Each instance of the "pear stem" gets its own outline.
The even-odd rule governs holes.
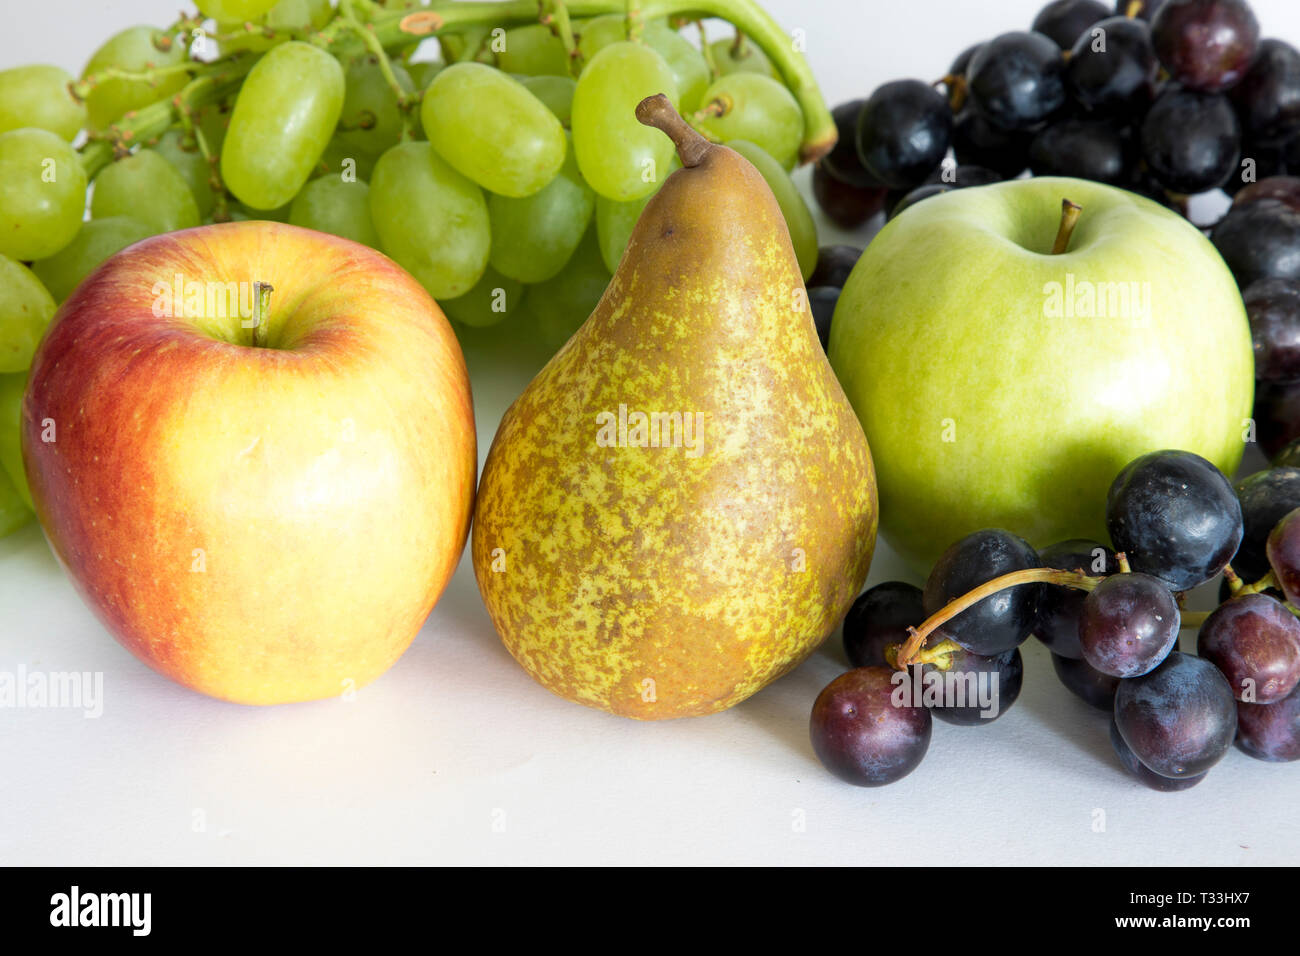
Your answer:
[[[1067,199],[1062,199],[1062,213],[1058,233],[1051,251],[1051,255],[1059,255],[1064,253],[1068,248],[1072,234],[1081,214],[1082,207]]]
[[[661,93],[648,97],[640,102],[636,109],[637,119],[643,124],[661,130],[674,142],[683,166],[688,168],[697,166],[714,146],[686,122],[675,109],[667,96]]]

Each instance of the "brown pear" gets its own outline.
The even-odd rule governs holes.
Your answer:
[[[489,453],[478,492],[472,549],[476,577],[488,611],[507,648],[533,678],[561,697],[619,714],[649,720],[706,714],[733,706],[793,668],[835,628],[866,579],[878,527],[875,477],[865,436],[821,349],[782,212],[760,173],[735,151],[706,141],[680,118],[663,95],[642,101],[636,115],[673,138],[683,162],[643,211],[616,274],[595,311],[506,412]]]

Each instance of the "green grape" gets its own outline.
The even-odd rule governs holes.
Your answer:
[[[84,214],[87,183],[85,173],[72,147],[56,134],[45,130],[26,128],[0,133],[0,253],[21,261],[30,261],[52,255],[72,240],[80,226]]]
[[[742,140],[732,140],[725,144],[753,164],[766,181],[780,207],[787,226],[804,281],[811,276],[817,265],[819,250],[819,241],[813,216],[806,202],[796,188],[787,171],[769,154],[755,144]]]
[[[149,149],[142,149],[105,167],[96,178],[91,204],[92,218],[126,216],[146,225],[155,233],[169,232],[199,225],[201,220],[196,201],[183,175],[157,152]]]
[[[60,67],[44,65],[28,65],[0,71],[0,132],[27,127],[43,129],[54,133],[71,142],[88,120],[86,106],[73,98],[68,86],[74,79]]]
[[[503,275],[529,284],[542,282],[558,273],[570,259],[581,241],[593,214],[596,195],[583,180],[570,150],[559,175],[540,191],[528,197],[515,198],[492,195],[488,201],[492,240],[490,264]]]
[[[368,153],[360,153],[344,145],[337,136],[329,143],[312,171],[312,176],[331,176],[348,180],[363,180],[369,182],[372,177],[374,167],[378,157]]]
[[[26,385],[27,374],[25,370],[19,373],[0,375],[0,475],[17,494],[29,512],[33,505],[23,465],[20,439],[21,407]],[[0,534],[9,533],[1,529],[8,523],[22,517],[10,502],[7,507],[0,504],[0,512],[7,513],[9,517],[0,516]],[[9,502],[8,496],[0,489],[0,502]]]
[[[703,101],[704,94],[712,79],[709,67],[701,52],[688,40],[678,32],[663,24],[650,24],[643,33],[643,42],[660,54],[671,69],[680,97],[679,110],[684,113],[694,112]]]
[[[24,265],[0,254],[0,373],[24,372],[30,365],[36,348],[56,308],[56,301],[35,274]]]
[[[505,73],[535,75],[569,75],[569,59],[563,44],[547,25],[533,24],[507,30],[491,39],[491,48],[496,54],[497,66]]]
[[[289,220],[292,224],[340,236],[378,249],[381,242],[371,219],[368,183],[359,180],[349,182],[331,176],[314,179],[300,192],[291,205]]]
[[[538,76],[521,77],[519,81],[537,97],[556,117],[566,129],[570,124],[573,97],[577,82],[571,77],[542,75]]]
[[[413,83],[414,89],[423,92],[441,70],[447,65],[441,60],[430,61],[410,62],[406,64],[406,68]]]
[[[595,228],[590,228],[566,268],[550,280],[530,287],[528,294],[528,307],[535,318],[543,341],[554,348],[563,344],[587,319],[604,293],[611,277],[602,259]]]
[[[238,218],[243,221],[267,221],[285,223],[289,222],[291,213],[292,203],[287,203],[282,206],[271,209],[255,209],[237,201],[230,205],[229,211],[232,219],[236,218],[235,213],[239,214]]]
[[[117,33],[102,45],[91,57],[82,73],[82,80],[107,67],[129,72],[142,72],[151,68],[168,66],[185,61],[185,48],[162,31],[150,26],[135,26]],[[139,80],[108,79],[96,84],[86,97],[89,125],[95,129],[104,129],[127,113],[173,95],[189,82],[187,73],[168,74],[155,83]]]
[[[468,292],[456,298],[441,300],[439,304],[448,317],[464,325],[474,327],[486,327],[495,325],[517,313],[525,298],[525,288],[521,283],[503,276],[489,266],[477,284]]]
[[[277,0],[195,0],[196,6],[206,16],[218,21],[239,23],[254,21],[266,14],[277,5]]]
[[[70,244],[51,257],[35,262],[31,268],[57,302],[65,301],[89,274],[108,258],[128,246],[160,231],[146,224],[122,214],[87,221]]]
[[[595,214],[598,238],[603,262],[612,274],[616,270],[626,249],[635,226],[646,206],[670,174],[682,166],[675,152],[661,182],[655,186],[654,191],[639,199],[624,203],[617,202],[603,197],[597,197]]]
[[[523,85],[498,70],[483,64],[467,62],[451,65],[437,75],[424,96],[421,113],[425,133],[441,157],[454,168],[490,192],[519,198],[537,192],[557,175],[565,159],[566,143],[563,126],[547,107]]]
[[[719,78],[705,91],[703,108],[695,118],[697,128],[711,139],[721,142],[742,139],[755,143],[789,170],[796,164],[804,129],[804,119],[798,103],[788,89],[774,79],[753,73],[736,73]]]
[[[389,85],[377,60],[372,56],[353,62],[346,71],[346,93],[335,139],[354,152],[377,156],[401,140],[403,125],[396,94]],[[415,86],[410,76],[402,66],[394,64],[391,71],[406,94],[414,92]]]
[[[611,44],[628,40],[627,19],[624,14],[609,14],[596,17],[582,24],[578,39],[578,49],[582,56],[584,62],[589,62],[598,52]]]
[[[579,78],[573,102],[572,124],[577,161],[584,177],[597,193],[618,201],[631,201],[652,192],[675,151],[672,142],[658,130],[641,124],[635,116],[636,107],[645,97],[664,92],[675,104],[679,97],[671,71],[660,55],[646,46],[626,41],[608,45],[591,60]]]
[[[161,156],[181,175],[194,199],[198,214],[201,219],[209,216],[214,206],[215,196],[211,182],[211,168],[209,163],[193,142],[187,142],[184,132],[178,129],[166,131],[151,148]]]
[[[343,69],[335,58],[323,50],[304,42],[290,41],[273,48],[250,71],[237,98],[221,156],[221,175],[229,191],[247,205],[259,209],[271,209],[288,204],[303,186],[330,141],[344,104],[345,82]]]
[[[329,0],[280,0],[268,13],[260,17],[218,21],[217,32],[229,38],[222,41],[222,54],[246,50],[256,52],[264,52],[277,44],[277,40],[266,35],[263,28],[273,31],[296,30],[300,31],[319,30],[329,22],[334,12]],[[246,24],[255,24],[257,29],[248,29]]]
[[[415,276],[435,299],[452,298],[470,291],[482,276],[487,266],[491,239],[487,204],[479,187],[447,164],[428,143],[404,142],[388,150],[377,162],[370,184],[370,205],[372,220],[380,236],[382,250]]]
[[[738,73],[751,73],[776,78],[777,74],[766,54],[752,41],[738,37],[733,39],[721,39],[712,42],[709,47],[713,61],[720,75],[728,75]]]
[[[24,526],[33,516],[32,512],[13,483],[4,471],[0,469],[0,537],[6,536]]]

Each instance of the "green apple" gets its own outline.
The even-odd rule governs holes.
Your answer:
[[[1174,447],[1201,454],[1231,476],[1253,431],[1250,421],[1254,380],[1251,334],[1239,291],[1223,261],[1202,233],[1180,216],[1135,194],[1095,183],[1063,178],[1036,178],[956,191],[924,200],[888,224],[869,245],[843,290],[831,326],[829,358],[868,436],[878,472],[882,530],[892,547],[916,567],[927,566],[947,545],[980,528],[1005,528],[1040,546],[1068,538],[1105,539],[1105,496],[1111,481],[1127,462],[1148,451]],[[1066,198],[1083,208],[1064,253],[1052,254]]]

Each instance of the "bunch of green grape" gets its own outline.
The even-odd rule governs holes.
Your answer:
[[[640,213],[678,163],[669,138],[636,122],[635,106],[643,97],[663,92],[702,133],[743,153],[768,180],[786,217],[805,279],[816,265],[817,239],[811,214],[789,178],[805,137],[804,112],[760,47],[739,33],[711,43],[669,22],[618,13],[581,20],[542,15],[540,22],[463,30],[427,41],[381,42],[368,22],[386,10],[419,10],[414,0],[198,0],[198,12],[165,29],[137,25],[115,34],[95,52],[76,81],[59,67],[35,65],[0,70],[0,535],[22,525],[32,513],[18,446],[18,411],[34,349],[56,309],[105,258],[148,236],[215,222],[266,218],[324,231],[377,248],[411,272],[456,323],[484,328],[512,317],[553,348],[567,339],[593,309],[617,267]]]

